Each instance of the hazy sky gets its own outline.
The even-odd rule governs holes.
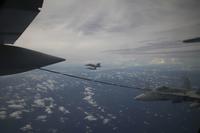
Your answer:
[[[110,63],[118,65],[128,64],[135,65],[160,64],[187,64],[198,65],[199,63],[197,57],[200,56],[200,44],[182,44],[179,40],[200,36],[200,0],[57,0],[46,0],[40,14],[17,42],[17,45],[41,51],[50,54],[66,58],[70,62],[83,63],[99,61],[105,63]],[[160,55],[163,51],[165,53]]]

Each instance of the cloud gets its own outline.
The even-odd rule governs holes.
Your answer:
[[[41,122],[46,122],[47,121],[46,118],[47,120],[47,115],[39,115],[41,116],[37,116],[36,120],[43,121]]]
[[[200,2],[197,0],[170,0],[166,1],[162,0],[159,1],[155,0],[108,0],[86,0],[83,2],[80,0],[60,0],[58,3],[53,0],[49,0],[44,3],[44,7],[41,13],[28,29],[18,41],[17,44],[22,46],[68,58],[72,61],[82,63],[92,60],[102,60],[109,63],[117,62],[119,56],[115,55],[114,58],[108,58],[108,56],[100,53],[103,51],[113,49],[119,49],[124,48],[126,49],[139,47],[143,45],[137,42],[147,40],[156,40],[162,38],[166,38],[170,40],[188,38],[196,34],[200,34],[200,31],[196,28],[200,22],[200,7],[199,9]]]
[[[53,112],[51,107],[46,107],[45,110],[45,112],[49,113],[47,114],[52,114]]]
[[[58,109],[60,111],[65,114],[69,114],[70,113],[69,110],[68,110],[64,107],[63,106],[59,106]]]
[[[137,51],[143,51],[141,52],[150,51],[160,50],[164,50],[168,49],[166,50],[181,49],[185,49],[189,48],[190,49],[194,49],[198,48],[199,50],[199,45],[195,44],[189,44],[183,43],[180,41],[163,41],[159,42],[159,40],[156,42],[157,41],[153,42],[140,42],[146,45],[142,46],[140,46],[136,48],[123,49],[113,50],[107,51],[105,52],[118,53],[125,53],[123,54],[130,52],[136,52],[137,54]]]
[[[108,113],[107,115],[107,113],[104,108],[104,107],[99,106],[93,97],[94,97],[95,93],[94,92],[94,88],[88,87],[87,87],[84,89],[84,93],[83,93],[85,97],[82,99],[84,100],[92,107],[96,110],[95,113],[96,111],[95,116],[92,111],[92,113],[85,111],[84,112],[85,116],[86,115],[84,119],[88,120],[89,121],[97,121],[98,119],[102,120],[102,123],[105,124],[109,123],[112,120],[110,119],[115,119],[117,118],[113,115]],[[84,110],[80,108],[79,108],[79,110]],[[99,112],[101,113],[98,113]]]
[[[9,114],[9,117],[17,119],[21,119],[22,118],[21,114],[22,116],[22,111],[14,111],[16,112],[11,112],[13,113]]]
[[[96,117],[92,115],[89,115],[84,118],[85,119],[89,121],[96,121],[98,119]]]
[[[54,102],[54,99],[52,97],[48,97],[44,98],[35,97],[35,99],[32,105],[34,107],[39,108],[43,108],[45,112],[49,113],[47,114],[52,114],[53,112],[53,110],[56,105]]]
[[[106,52],[119,55],[123,55],[124,57],[128,57],[128,58],[132,57],[136,60],[133,62],[137,63],[149,65],[155,64],[160,65],[162,64],[173,65],[171,64],[176,65],[184,64],[184,67],[189,65],[192,66],[197,66],[199,61],[198,58],[200,58],[200,45],[194,44],[185,44],[180,41],[157,41],[157,43],[154,39],[154,41],[146,41],[141,43],[145,43],[145,45],[140,47],[135,48],[123,49],[114,50],[106,51]]]
[[[107,118],[103,120],[103,124],[105,124],[109,123],[110,119],[107,119]]]
[[[44,92],[56,90],[58,88],[54,85],[57,83],[55,80],[50,80],[49,78],[48,80],[41,83],[39,83],[35,86],[37,87],[37,91]]]
[[[24,105],[19,105],[21,104],[17,105],[19,104],[11,104],[13,105],[8,105],[9,108],[16,109],[23,109],[24,107]]]
[[[24,126],[25,127],[19,128],[24,132],[31,131],[33,129],[31,125],[32,124],[28,124]]]
[[[44,99],[37,99],[35,100],[34,101],[34,106],[39,107],[45,107],[45,103]]]
[[[184,55],[190,57],[188,58],[194,57],[198,54],[200,50],[200,46],[195,44],[185,44],[179,41],[164,41],[162,42],[154,42],[148,43],[148,42],[143,46],[135,48],[123,49],[114,50],[106,51],[114,54],[129,55],[139,55],[143,56],[148,55],[146,56],[153,55],[172,55],[173,57],[176,56],[180,57],[180,55]]]
[[[97,107],[98,106],[96,102],[93,98],[94,94],[92,91],[92,88],[91,87],[87,87],[87,89],[86,87],[84,93],[85,97],[82,99],[86,101],[91,105],[95,107]]]

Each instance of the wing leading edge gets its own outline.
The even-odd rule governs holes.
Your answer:
[[[3,75],[7,75],[19,73],[24,72],[31,70],[40,68],[49,65],[64,61],[65,59],[60,58],[58,57],[52,56],[35,51],[18,47],[7,45],[5,44],[14,44],[15,42],[21,35],[31,23],[38,14],[40,12],[40,8],[42,8],[43,2],[43,0],[1,0],[0,3],[0,19],[1,17],[0,26],[0,76]]]
[[[21,35],[25,30],[38,14],[40,11],[39,9],[41,8],[43,4],[43,0],[1,0],[0,5],[0,19],[1,17],[0,26],[0,44],[13,44]]]
[[[36,69],[49,65],[64,61],[65,61],[65,59],[49,55],[38,52],[31,50],[23,48],[7,45],[0,45],[0,75],[9,75],[24,72],[31,70]]]

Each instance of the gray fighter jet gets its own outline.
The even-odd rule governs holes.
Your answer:
[[[16,47],[10,44],[14,44],[15,42],[22,34],[31,23],[37,15],[38,15],[43,4],[43,0],[1,0],[0,3],[0,19],[1,17],[0,26],[0,75],[7,75],[14,74],[40,68],[48,65],[60,62],[66,60],[64,59],[52,56],[31,50],[19,47]]]
[[[101,67],[101,63],[96,63],[98,64],[88,64],[84,65],[88,67],[86,68],[92,70],[96,70],[96,69]]]
[[[198,37],[194,38],[181,41],[184,43],[200,43],[200,37]]]
[[[190,82],[189,79],[185,79],[184,84],[186,87],[181,89],[173,88],[168,87],[164,86],[154,89],[143,89],[144,92],[143,93],[139,95],[134,98],[135,100],[144,101],[172,101],[172,103],[189,102],[190,102],[191,107],[200,107],[200,92],[196,90],[192,90],[190,86]]]

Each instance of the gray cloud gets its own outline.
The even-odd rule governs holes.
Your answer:
[[[188,54],[192,55],[194,54],[193,58],[194,57],[197,55],[200,56],[200,45],[196,43],[195,44],[193,43],[189,44],[183,43],[180,41],[166,41],[164,42],[160,42],[154,43],[150,42],[149,44],[147,41],[147,44],[143,46],[135,48],[124,49],[112,50],[104,51],[107,52],[108,52],[116,54],[122,54],[126,55],[130,54],[135,55],[154,55],[165,55],[169,54],[174,56],[177,55],[182,54],[186,56],[188,56]]]
[[[33,129],[31,124],[28,124],[23,127],[19,129],[22,130],[24,132],[30,131],[33,130]]]
[[[69,58],[76,62],[85,62],[93,60],[102,60],[105,62],[117,62],[118,57],[110,59],[105,55],[98,55],[103,51],[111,49],[126,49],[140,47],[145,45],[137,42],[148,40],[157,40],[161,38],[165,40],[177,40],[191,37],[196,34],[200,34],[200,30],[197,28],[200,23],[200,1],[198,0],[143,0],[100,0],[85,0],[84,2],[81,0],[59,0],[59,2],[54,0],[46,0],[41,13],[34,22],[18,41],[17,44],[26,47],[60,56]]]

